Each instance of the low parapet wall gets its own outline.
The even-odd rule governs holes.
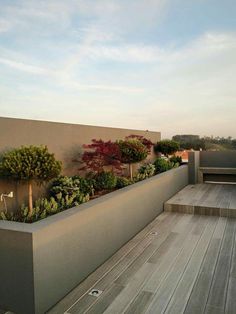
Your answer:
[[[28,224],[0,221],[0,250],[1,254],[0,263],[1,274],[0,289],[0,307],[14,312],[18,314],[42,314],[62,298],[137,233],[163,211],[163,203],[188,184],[188,166],[182,166],[161,174],[109,194],[40,221],[33,224]]]

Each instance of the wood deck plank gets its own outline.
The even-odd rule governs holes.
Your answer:
[[[174,264],[158,289],[155,294],[155,296],[146,313],[162,313],[165,309],[168,304],[175,289],[184,272],[185,269],[202,235],[196,235],[190,234],[187,241],[184,245],[183,249]],[[208,218],[207,219],[209,222]]]
[[[224,313],[231,314],[235,313],[236,266],[235,237],[236,220],[223,217],[199,216],[166,212],[162,214],[132,239],[52,309],[47,313],[54,314],[66,313],[71,314],[90,313],[123,314],[172,313],[181,314]],[[97,299],[87,293],[93,288],[104,291]],[[214,192],[209,202],[220,197],[216,192],[222,189],[213,187]],[[208,200],[202,186],[197,198]],[[151,230],[158,234],[150,234]],[[213,299],[219,299],[218,303]],[[234,188],[230,191],[234,193]]]
[[[165,313],[176,314],[183,313],[187,303],[192,290],[192,288],[196,279],[209,244],[212,236],[215,229],[216,223],[216,219],[212,217],[212,219],[203,232],[203,234],[197,245],[195,250],[192,255],[190,261],[189,261],[181,279],[180,280],[175,290],[165,311]]]
[[[223,236],[223,231],[226,225],[226,219],[219,218],[217,225],[212,238],[199,272],[199,274],[192,291],[185,309],[184,314],[199,314],[204,313],[204,311],[209,293],[212,280],[218,256],[220,251],[221,243]]]
[[[230,271],[231,259],[233,252],[233,243],[235,231],[235,221],[231,219],[228,219],[224,236],[215,271],[212,284],[210,291],[208,300],[207,302],[207,306],[220,308],[224,311],[225,304],[227,296],[227,290]]]

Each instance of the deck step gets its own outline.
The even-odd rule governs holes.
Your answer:
[[[236,185],[214,184],[207,184],[203,184],[189,185],[175,195],[169,200],[164,204],[164,211],[170,212],[174,212],[197,215],[203,215],[218,216],[236,218]]]

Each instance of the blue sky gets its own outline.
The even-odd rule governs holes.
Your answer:
[[[235,120],[236,115],[236,3],[232,0],[221,1],[217,0],[68,0],[14,0],[8,1],[0,0],[0,116],[4,116],[97,125],[154,130],[161,131],[164,137],[186,133],[205,135],[236,136]]]

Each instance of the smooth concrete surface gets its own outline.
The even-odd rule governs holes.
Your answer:
[[[20,249],[15,252],[14,261],[8,262],[5,256],[0,268],[5,270],[5,280],[0,282],[1,290],[13,291],[14,287],[19,287],[17,298],[12,297],[0,302],[0,307],[14,311],[18,314],[42,314],[62,298],[115,252],[158,215],[163,211],[163,203],[188,184],[188,166],[181,166],[146,180],[91,201],[30,225],[18,223],[13,223],[13,232],[9,228],[10,222],[1,221],[0,226],[4,231],[4,243],[8,241],[19,224],[19,230],[27,230],[32,236],[32,247],[31,254],[26,254],[26,264],[30,264],[33,270],[29,275],[22,279],[22,273],[15,273],[13,285],[11,278],[11,271],[18,259],[17,255],[24,256]],[[33,295],[29,298],[24,297],[31,290],[32,282],[32,273],[33,271],[34,304],[32,299]],[[5,246],[4,255],[11,255],[11,247]],[[15,242],[17,247],[21,241],[16,237]],[[0,239],[0,252],[2,252],[3,241]],[[16,308],[22,299],[21,308]]]
[[[189,214],[221,216],[226,217],[236,218],[236,184],[203,184],[188,185],[180,191],[164,204],[164,210],[169,211]]]
[[[201,151],[200,154],[200,166],[203,167],[213,167],[232,168],[236,168],[236,151]]]
[[[233,182],[235,181],[234,173],[232,173],[236,167],[236,151],[195,151],[193,152],[189,152],[189,183],[192,184],[201,183],[206,180],[208,181]],[[199,169],[208,169],[203,176],[203,171],[199,171]],[[218,169],[216,174],[215,169]],[[210,174],[210,177],[207,176]]]
[[[189,183],[192,184],[196,184],[198,181],[198,169],[200,165],[200,152],[198,151],[193,151],[195,152],[190,152],[188,153],[189,177]]]
[[[1,221],[0,224],[0,294],[0,309],[10,310],[15,313],[33,314],[34,305],[34,282],[33,263],[32,232],[24,232],[20,226],[17,232],[17,225],[21,225],[14,222],[12,230],[6,226],[10,227],[10,223]],[[7,228],[1,228],[5,226]]]
[[[18,147],[22,145],[47,145],[50,152],[55,154],[55,157],[63,162],[63,174],[68,175],[74,175],[78,174],[78,169],[82,166],[79,162],[82,151],[82,144],[90,144],[92,139],[103,139],[104,141],[122,139],[132,134],[141,135],[151,140],[155,143],[160,140],[161,136],[160,132],[144,131],[138,130],[103,127],[64,123],[50,122],[0,117],[0,154],[10,149]],[[22,203],[27,204],[27,186],[21,184],[17,184],[11,181],[0,180],[0,193],[8,193],[13,190],[14,194],[14,199],[7,199],[8,210],[17,210]],[[42,187],[40,188],[35,186],[33,190],[33,197],[36,199],[41,196],[46,190]],[[4,209],[4,204],[0,201],[0,210]]]

